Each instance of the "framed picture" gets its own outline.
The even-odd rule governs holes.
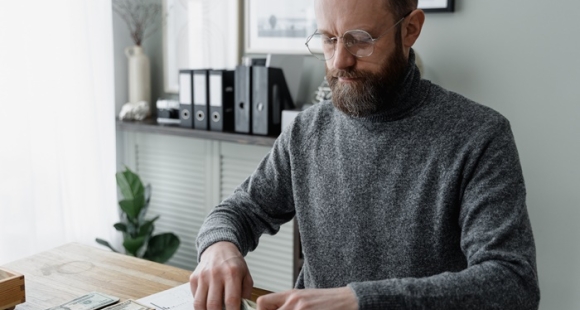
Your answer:
[[[180,69],[199,69],[203,68],[226,69],[233,69],[240,62],[241,54],[241,35],[240,26],[241,0],[163,0],[163,56],[164,90],[168,93],[177,93],[179,88],[178,73]]]
[[[418,8],[421,9],[426,12],[453,12],[454,10],[454,0],[419,0],[418,3]]]
[[[304,44],[308,36],[316,30],[316,22],[314,12],[314,6],[311,0],[245,0],[245,53],[270,53],[293,54],[309,54],[308,50]]]

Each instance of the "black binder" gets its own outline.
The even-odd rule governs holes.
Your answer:
[[[234,78],[235,72],[226,70],[211,70],[209,73],[209,94],[210,130],[215,131],[234,131]]]
[[[208,70],[192,70],[193,88],[193,104],[194,128],[202,130],[209,130],[209,74]]]
[[[250,134],[252,127],[251,111],[252,95],[252,66],[237,66],[235,72],[235,104],[234,108],[235,114],[235,132],[242,133]]]
[[[281,120],[282,110],[287,109],[294,109],[293,101],[288,88],[286,82],[282,69],[278,68],[253,66],[252,79],[252,90],[253,94],[252,103],[252,133],[259,135],[278,135],[281,131]]]
[[[193,87],[192,70],[179,70],[179,112],[180,126],[182,127],[193,128]]]

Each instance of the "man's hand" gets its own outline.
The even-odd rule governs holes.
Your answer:
[[[221,310],[224,303],[227,310],[240,310],[241,298],[250,299],[253,285],[253,281],[246,263],[243,257],[236,246],[229,242],[218,242],[207,248],[202,254],[200,262],[190,277],[190,284],[192,293],[194,296],[194,308],[197,310]]]
[[[356,296],[350,288],[345,287],[340,288],[326,289],[310,289],[292,290],[279,293],[274,293],[259,297],[257,301],[258,310],[272,310],[276,309],[285,310],[306,310],[310,309],[323,310],[335,310],[339,309],[350,310],[358,310],[358,301]]]

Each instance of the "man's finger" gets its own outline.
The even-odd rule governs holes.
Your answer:
[[[226,310],[238,310],[240,309],[242,294],[241,295],[242,289],[242,285],[240,279],[234,278],[226,282],[224,290],[224,298]]]
[[[248,272],[243,279],[242,284],[242,297],[246,299],[251,299],[253,286],[253,280],[250,274]]]
[[[284,305],[288,296],[288,292],[283,292],[279,293],[275,293],[264,295],[258,298],[257,301],[257,306],[258,306],[257,310],[274,310],[279,308],[283,305]]]
[[[219,279],[212,279],[210,285],[207,296],[207,310],[222,310],[223,306],[224,290],[224,286],[223,282]]]
[[[206,304],[207,300],[208,290],[208,283],[204,283],[200,277],[197,282],[197,287],[194,296],[194,309],[197,310],[206,310],[207,308]]]

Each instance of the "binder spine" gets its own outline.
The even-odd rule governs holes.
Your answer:
[[[209,130],[209,70],[193,70],[193,89],[194,111],[193,120],[194,118],[194,128],[202,130]]]
[[[235,132],[250,134],[252,126],[251,110],[252,100],[252,77],[253,67],[247,66],[237,66],[235,73],[235,100],[234,104],[235,122]]]
[[[192,70],[179,70],[179,112],[180,127],[193,128],[193,89]]]

